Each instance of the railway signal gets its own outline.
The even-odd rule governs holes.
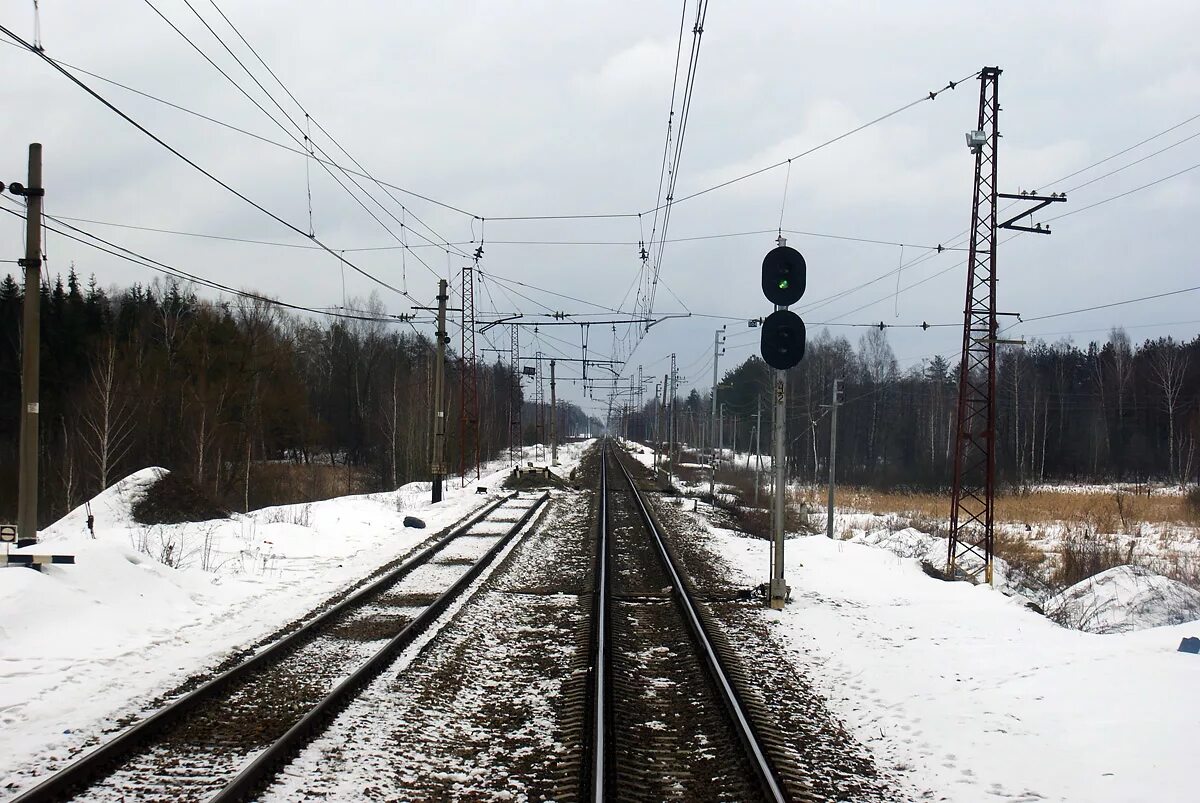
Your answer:
[[[782,235],[777,240],[777,247],[768,252],[762,263],[761,282],[764,296],[777,307],[761,324],[760,351],[765,362],[776,370],[774,378],[774,436],[773,465],[775,473],[775,493],[773,503],[773,531],[770,581],[767,602],[771,608],[782,609],[791,591],[784,580],[785,470],[784,452],[786,419],[786,371],[796,365],[804,356],[806,333],[802,319],[786,307],[799,301],[806,289],[807,266],[804,258],[796,249],[788,247]]]
[[[764,296],[776,306],[776,311],[763,321],[760,338],[760,351],[764,361],[773,368],[785,370],[795,366],[803,357],[805,347],[806,333],[802,319],[786,308],[800,300],[806,289],[806,260],[797,250],[786,245],[784,238],[780,237],[777,247],[768,252],[762,263],[761,282]]]

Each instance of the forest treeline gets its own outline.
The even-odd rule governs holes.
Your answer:
[[[1024,348],[1004,347],[997,356],[997,469],[999,481],[1015,486],[1044,481],[1154,480],[1195,483],[1200,477],[1200,336],[1183,344],[1167,337],[1134,344],[1123,329],[1113,329],[1106,342],[1078,346],[1071,343],[1032,341]],[[884,331],[871,329],[854,344],[825,330],[809,341],[804,360],[788,373],[788,463],[790,476],[820,483],[827,480],[831,422],[828,413],[834,379],[841,379],[843,404],[838,409],[837,468],[839,481],[880,487],[945,488],[951,483],[959,366],[957,356],[933,357],[901,373]],[[724,445],[746,452],[752,443],[756,405],[761,395],[763,421],[762,452],[771,452],[771,371],[756,355],[724,374],[717,400],[725,405]],[[691,445],[708,444],[703,434],[711,419],[711,395],[694,391],[678,401],[677,437]],[[651,401],[629,422],[637,434],[652,438],[656,412]]]
[[[242,297],[233,303],[207,301],[175,282],[103,290],[92,280],[82,287],[74,270],[43,284],[41,291],[39,518],[43,526],[132,471],[156,464],[187,475],[196,485],[232,511],[344,493],[390,489],[412,480],[428,480],[432,426],[434,346],[431,338],[385,316],[377,298],[358,303],[360,318],[315,319],[295,315],[268,302]],[[19,427],[22,287],[9,275],[0,286],[0,518],[13,521],[16,510]],[[484,460],[507,454],[514,373],[506,364],[481,362],[478,373],[480,446]],[[448,458],[452,472],[459,466],[461,362],[450,345],[447,351]],[[558,405],[558,432],[583,432],[588,422],[577,405]],[[537,432],[533,407],[523,399],[523,438],[530,443]]]

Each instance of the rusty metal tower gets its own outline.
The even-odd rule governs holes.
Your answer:
[[[462,269],[462,286],[463,316],[461,344],[462,371],[460,377],[460,473],[464,487],[467,481],[468,459],[472,457],[477,480],[480,476],[480,447],[478,383],[478,370],[476,348],[476,328],[474,294],[475,271],[471,265]]]
[[[512,385],[509,398],[509,463],[516,466],[520,459],[520,451],[522,444],[522,433],[521,429],[523,397],[521,387],[521,368],[519,362],[519,326],[514,323],[510,327],[511,332],[510,343],[510,365],[512,373]]]
[[[949,577],[962,570],[961,560],[971,554],[981,559],[987,583],[992,581],[995,448],[996,263],[997,199],[998,91],[999,67],[985,67],[979,75],[980,91],[977,129],[967,134],[968,145],[974,153],[974,188],[970,230],[962,354],[959,381],[953,488],[947,568]]]
[[[997,315],[1015,315],[996,311],[997,229],[1009,229],[1029,233],[1050,234],[1050,228],[1040,223],[1029,227],[1018,223],[1051,203],[1067,201],[1065,193],[1042,196],[1035,191],[1016,194],[997,193],[998,117],[1000,110],[998,94],[999,67],[984,67],[979,74],[980,94],[977,128],[966,135],[968,146],[975,156],[974,185],[965,303],[962,359],[960,364],[953,489],[946,575],[982,576],[989,585],[993,580],[994,531],[996,350],[998,345],[1024,345],[1024,341],[998,339]],[[1032,201],[1034,205],[1001,222],[997,222],[997,198],[1012,200],[1011,206]],[[962,566],[963,559],[971,555],[981,560],[981,565]]]

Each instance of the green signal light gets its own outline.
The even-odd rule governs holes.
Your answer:
[[[786,279],[780,279],[777,286],[781,289],[787,289],[789,286],[789,281]]]

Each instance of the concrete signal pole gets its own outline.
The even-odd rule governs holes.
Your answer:
[[[552,358],[549,363],[550,367],[550,386],[551,400],[550,423],[551,463],[554,466],[559,465],[557,454],[557,435],[556,392],[555,369],[556,361]]]
[[[786,602],[789,590],[784,579],[784,544],[786,481],[785,474],[786,370],[776,370],[774,391],[775,411],[773,426],[774,432],[773,467],[775,476],[773,505],[774,509],[774,539],[773,564],[769,590],[770,594],[769,604],[772,609],[782,609]]]
[[[834,535],[835,484],[836,449],[837,441],[837,412],[839,404],[839,388],[840,380],[835,379],[833,389],[830,407],[831,411],[831,425],[829,471],[828,505],[827,516],[827,537],[832,539]]]
[[[755,487],[754,504],[756,508],[759,500],[759,491],[761,484],[761,403],[761,391],[757,397],[756,403],[755,426]]]
[[[439,281],[438,294],[438,315],[436,337],[436,351],[434,371],[434,392],[433,437],[431,465],[432,481],[432,502],[436,503],[442,501],[442,492],[443,480],[447,472],[445,461],[446,431],[445,399],[445,345],[448,338],[446,330],[446,309],[448,297],[448,285],[445,279]]]
[[[672,352],[671,360],[670,402],[669,413],[668,476],[668,484],[673,486],[676,455],[675,448],[677,409],[676,401],[678,377],[676,366],[676,355]]]
[[[710,456],[712,463],[710,475],[710,499],[715,499],[716,450],[717,446],[717,412],[718,368],[719,356],[723,353],[722,349],[725,325],[720,329],[714,331],[714,339],[713,369],[712,392],[712,407],[710,420],[709,437]]]
[[[37,541],[38,507],[38,480],[40,321],[40,300],[41,232],[44,190],[42,183],[42,144],[31,143],[28,152],[28,182],[26,187],[10,185],[9,192],[26,197],[26,257],[18,261],[25,270],[25,288],[23,306],[22,409],[19,442],[18,546],[34,545]]]

